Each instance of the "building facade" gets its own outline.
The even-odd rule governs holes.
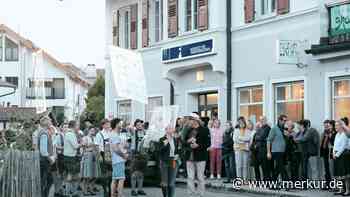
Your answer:
[[[350,116],[350,85],[348,41],[349,37],[347,24],[341,24],[342,30],[332,34],[331,27],[338,25],[336,17],[346,20],[350,15],[347,5],[350,1],[326,0],[237,0],[231,1],[232,40],[226,40],[226,1],[216,0],[106,0],[106,11],[107,46],[114,45],[139,51],[143,57],[149,101],[149,105],[145,106],[137,102],[118,99],[115,95],[110,73],[109,58],[106,54],[106,116],[118,116],[130,119],[143,118],[147,119],[154,106],[176,104],[180,106],[181,116],[197,110],[201,116],[212,117],[216,112],[221,120],[226,120],[227,110],[232,110],[233,120],[242,115],[254,121],[263,115],[267,116],[270,122],[275,122],[279,114],[286,114],[293,120],[310,119],[315,127],[320,129],[324,119],[337,119],[344,116]],[[227,55],[232,56],[232,109],[227,109],[226,80],[227,80],[226,65]],[[232,42],[232,54],[226,53],[226,42]],[[332,23],[332,12],[335,16]]]
[[[0,102],[1,106],[34,107],[34,101],[37,95],[35,88],[39,78],[35,72],[35,67],[33,63],[33,54],[41,50],[31,42],[9,28],[5,25],[0,25],[0,64],[4,69],[0,69],[0,75],[1,79],[18,86],[15,94],[0,98]],[[44,81],[46,101],[46,107],[53,111],[57,115],[63,115],[69,119],[74,119],[85,109],[85,99],[89,85],[84,78],[84,73],[71,64],[65,64],[58,61],[52,56],[46,52],[42,51],[43,61],[40,69],[41,77],[40,81]]]

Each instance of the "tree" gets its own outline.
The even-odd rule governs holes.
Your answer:
[[[86,121],[90,121],[93,125],[98,126],[101,121],[104,117],[104,113],[105,107],[104,109],[105,103],[105,80],[103,76],[99,76],[96,80],[95,84],[90,88],[87,95],[86,104],[86,108],[80,119],[80,121],[82,129],[84,129]]]

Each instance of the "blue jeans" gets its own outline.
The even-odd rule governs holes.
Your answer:
[[[235,179],[237,177],[236,174],[236,168],[235,159],[235,155],[236,154],[232,153],[228,155],[224,155],[224,159],[225,171],[228,179]]]

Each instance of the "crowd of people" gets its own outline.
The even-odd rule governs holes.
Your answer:
[[[348,118],[324,121],[324,132],[319,132],[313,128],[309,120],[292,121],[285,115],[279,116],[276,125],[269,124],[266,117],[262,117],[255,123],[240,116],[235,123],[228,121],[224,125],[215,117],[209,121],[201,120],[198,114],[192,112],[191,116],[181,117],[177,119],[175,128],[170,126],[164,129],[164,136],[156,141],[157,147],[156,151],[161,180],[160,184],[163,197],[175,197],[176,179],[181,171],[187,178],[189,196],[205,196],[205,178],[221,180],[225,176],[224,183],[231,183],[236,178],[247,180],[272,181],[283,180],[295,181],[320,178],[330,183],[333,178],[342,181],[344,186],[337,191],[331,190],[336,194],[350,196],[350,131]],[[77,121],[70,121],[59,126],[55,126],[49,117],[42,117],[37,130],[33,135],[33,149],[40,153],[40,168],[42,191],[42,196],[48,196],[52,183],[55,187],[55,196],[79,196],[76,191],[88,196],[99,192],[95,182],[101,177],[110,179],[110,189],[111,197],[123,197],[123,190],[126,178],[127,162],[130,170],[131,196],[146,195],[143,189],[144,173],[147,168],[147,156],[141,152],[143,141],[148,132],[148,123],[138,119],[132,124],[125,124],[121,119],[103,120],[98,129],[87,123],[86,128],[82,131]],[[321,158],[323,162],[321,177],[317,177],[318,169],[311,167],[311,163],[315,164]]]

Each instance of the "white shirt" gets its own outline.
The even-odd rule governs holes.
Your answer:
[[[108,143],[110,136],[110,132],[103,130],[99,132],[96,135],[95,140],[95,144],[98,145],[99,149],[99,152],[104,152],[104,147],[105,149],[104,145]]]
[[[348,146],[349,144],[349,140],[344,132],[340,133],[337,133],[335,139],[334,143],[333,154],[337,157],[339,157],[345,150]]]
[[[71,130],[70,130],[65,134],[64,141],[64,156],[75,157],[77,155],[77,151],[79,147],[76,134]]]

